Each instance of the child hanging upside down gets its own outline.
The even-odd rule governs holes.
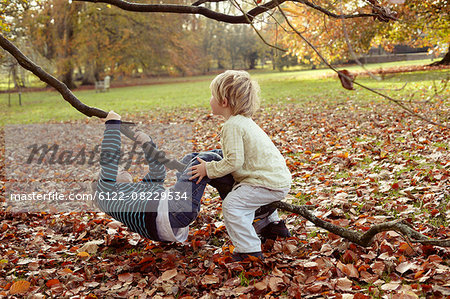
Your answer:
[[[255,213],[258,208],[276,201],[282,200],[288,193],[291,183],[291,175],[281,154],[267,135],[251,118],[258,106],[259,85],[251,79],[249,74],[244,71],[233,71],[229,70],[217,76],[212,82],[210,86],[212,94],[210,103],[213,114],[222,116],[226,119],[221,132],[221,141],[223,153],[223,159],[206,161],[198,157],[200,164],[192,167],[192,180],[196,180],[200,185],[205,178],[214,179],[231,174],[237,183],[226,197],[222,207],[226,229],[235,247],[234,260],[241,260],[250,255],[262,258],[261,243],[254,226],[252,225]],[[268,218],[274,230],[279,230],[287,235],[284,223],[280,222],[276,210]]]
[[[158,241],[175,241],[182,242],[186,240],[188,236],[189,224],[195,220],[200,210],[201,199],[207,183],[218,189],[220,195],[224,199],[232,187],[235,181],[231,175],[227,175],[214,179],[205,178],[199,182],[193,182],[189,179],[191,175],[191,168],[200,163],[196,158],[209,162],[222,160],[222,152],[218,150],[191,154],[184,157],[181,162],[188,165],[184,171],[177,174],[177,181],[173,187],[166,189],[162,186],[166,175],[165,167],[155,159],[146,154],[149,170],[146,176],[139,183],[133,183],[131,175],[125,171],[119,171],[121,140],[120,130],[121,122],[119,115],[111,110],[106,119],[106,126],[101,147],[101,156],[100,160],[101,168],[100,176],[96,188],[96,203],[100,209],[115,219],[123,223],[132,231],[137,233],[146,238]],[[266,209],[257,214],[256,230],[265,238],[285,237],[289,235],[288,231],[280,230],[279,225],[272,223],[268,216],[274,211]],[[138,132],[136,136],[137,140],[143,147],[150,146],[156,147],[150,137],[142,132]]]

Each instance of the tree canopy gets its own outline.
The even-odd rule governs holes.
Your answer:
[[[390,52],[396,44],[403,44],[418,47],[428,46],[435,55],[447,52],[450,40],[450,28],[448,24],[449,14],[449,7],[446,1],[400,1],[388,0],[383,2],[383,7],[394,14],[397,20],[393,22],[375,22],[370,18],[336,18],[325,15],[319,11],[310,9],[297,3],[288,3],[284,9],[292,25],[308,39],[312,41],[326,59],[332,62],[344,60],[367,53],[371,46],[381,46]],[[291,53],[297,56],[300,62],[320,64],[321,60],[313,51],[298,35],[294,34],[287,24],[281,20],[282,26],[287,30],[280,30],[280,39],[283,46]],[[374,1],[367,1],[358,3],[353,1],[341,1],[331,2],[327,0],[315,1],[316,4],[339,14],[348,14],[354,11],[365,11],[374,9]]]

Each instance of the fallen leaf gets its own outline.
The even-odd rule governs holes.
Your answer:
[[[272,276],[274,277],[270,277],[269,282],[268,284],[270,289],[274,292],[275,292],[279,291],[282,287],[284,283],[282,278],[280,277]]]
[[[60,281],[57,279],[52,279],[46,282],[46,286],[49,288],[51,288],[56,285],[60,284]]]
[[[166,281],[171,279],[177,275],[177,270],[175,269],[171,269],[166,271],[161,275],[159,279],[162,281]]]
[[[402,274],[403,274],[409,270],[413,270],[417,268],[418,267],[414,264],[410,262],[406,261],[401,263],[396,267],[396,271]]]
[[[201,281],[203,285],[214,284],[219,283],[220,280],[219,277],[218,277],[214,275],[205,275],[202,279]]]
[[[262,291],[267,289],[267,283],[260,281],[262,282],[258,282],[254,284],[254,286],[257,290]]]
[[[129,282],[133,281],[133,274],[129,273],[121,273],[123,274],[119,274],[118,277],[119,281],[124,282]]]
[[[380,290],[387,291],[393,291],[397,289],[400,285],[400,282],[391,282],[384,284],[380,287],[382,289]]]
[[[86,243],[80,248],[79,247],[78,252],[86,252],[90,254],[94,254],[96,253],[98,249],[98,245],[102,244],[105,242],[102,240],[96,240],[94,241],[90,241]]]
[[[9,294],[13,295],[18,294],[25,293],[30,287],[30,282],[24,280],[21,280],[17,281],[13,284],[11,286],[9,290]]]
[[[351,291],[352,289],[353,282],[347,278],[338,278],[336,284],[336,288],[341,290],[344,291]]]
[[[84,252],[80,252],[76,255],[82,258],[89,258],[90,256],[90,254],[86,252],[82,251]]]

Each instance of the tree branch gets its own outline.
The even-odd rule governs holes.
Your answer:
[[[379,15],[377,14],[372,14],[374,13],[368,14],[359,14],[361,13],[355,14],[345,15],[341,14],[337,14],[333,13],[326,9],[311,2],[304,0],[291,0],[289,1],[300,3],[319,11],[330,17],[338,19],[349,19],[353,18],[370,17],[376,17]]]
[[[371,244],[374,237],[379,233],[386,231],[395,231],[408,236],[412,243],[417,243],[426,244],[444,247],[450,247],[450,239],[431,239],[424,235],[416,231],[412,228],[407,223],[402,220],[391,221],[372,226],[369,230],[362,234],[359,232],[336,225],[315,216],[310,210],[310,206],[306,205],[297,206],[284,202],[278,201],[270,204],[271,207],[298,214],[311,222],[317,226],[363,247],[369,247]]]
[[[122,0],[74,0],[79,1],[97,3],[103,3],[113,5],[127,11],[142,12],[149,12],[189,14],[193,14],[202,15],[208,18],[228,23],[237,24],[245,24],[252,23],[255,17],[272,9],[284,2],[290,1],[304,4],[329,16],[335,18],[340,18],[345,19],[367,17],[380,17],[392,19],[388,14],[382,14],[383,10],[377,10],[376,13],[364,14],[356,14],[344,15],[336,14],[324,8],[306,0],[288,0],[270,1],[262,5],[258,5],[242,15],[231,15],[217,12],[208,8],[200,6],[201,5],[208,2],[222,2],[226,0],[200,0],[195,2],[191,5],[163,4],[147,4],[135,3]]]
[[[246,13],[238,16],[221,13],[212,10],[205,7],[198,6],[198,5],[208,1],[197,2],[190,6],[188,5],[162,4],[146,4],[136,3],[120,0],[74,0],[77,1],[100,3],[104,3],[116,6],[124,10],[138,12],[149,12],[189,14],[193,14],[202,15],[208,18],[232,24],[250,24],[256,16],[274,8],[280,3],[281,3],[287,0],[271,1],[261,6],[257,6]]]
[[[99,118],[105,118],[109,113],[98,108],[88,106],[81,102],[71,91],[65,84],[46,72],[27,57],[13,44],[2,35],[0,33],[0,46],[12,55],[22,67],[30,71],[44,82],[53,87],[62,95],[64,99],[80,112],[89,117],[95,116]],[[151,147],[152,148],[146,148],[151,157],[158,158],[158,161],[166,165],[166,167],[183,171],[185,167],[185,165],[176,160],[170,160],[166,158],[164,152]],[[130,139],[134,141],[136,140],[134,131],[127,125],[123,124],[121,127],[121,132]]]
[[[30,71],[34,74],[40,79],[44,82],[53,87],[62,95],[64,99],[68,102],[76,109],[82,113],[89,117],[96,116],[100,118],[105,118],[108,113],[104,111],[97,108],[87,106],[80,101],[78,99],[70,90],[66,85],[51,75],[47,73],[41,68],[33,62],[27,57],[16,47],[8,40],[4,36],[0,34],[0,46],[11,54],[18,62],[22,67]]]
[[[197,1],[191,5],[193,6],[197,6],[201,5],[205,3],[210,3],[225,2],[229,0],[199,0]]]

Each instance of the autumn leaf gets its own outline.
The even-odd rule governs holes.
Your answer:
[[[283,287],[284,283],[282,278],[280,277],[276,277],[270,277],[269,280],[269,284],[268,282],[269,287],[273,292],[277,292],[278,291]]]
[[[351,74],[348,70],[342,70],[338,71],[338,76],[340,80],[342,85],[345,89],[352,90],[354,89],[353,84],[354,78],[355,80],[356,75]]]
[[[118,277],[119,281],[124,282],[129,282],[133,281],[133,274],[129,273],[121,273],[123,274],[119,274]]]
[[[201,281],[203,285],[214,284],[219,283],[220,280],[219,277],[218,277],[214,275],[205,275],[202,279]]]
[[[380,289],[384,291],[393,291],[398,289],[400,285],[400,282],[391,282],[381,285]]]
[[[56,285],[60,284],[60,281],[57,279],[52,279],[48,281],[47,280],[46,285],[47,287],[51,288]]]
[[[89,258],[90,256],[90,254],[86,252],[82,251],[84,252],[80,252],[76,255],[82,258]]]
[[[24,280],[21,280],[17,281],[13,284],[11,286],[9,290],[9,294],[13,295],[18,294],[25,293],[30,287],[30,282]]]
[[[162,281],[167,281],[173,278],[178,274],[177,269],[171,269],[166,271],[161,275],[159,279]]]
[[[336,288],[341,290],[344,291],[351,291],[352,289],[352,285],[353,285],[352,281],[347,278],[338,278],[336,284]]]

